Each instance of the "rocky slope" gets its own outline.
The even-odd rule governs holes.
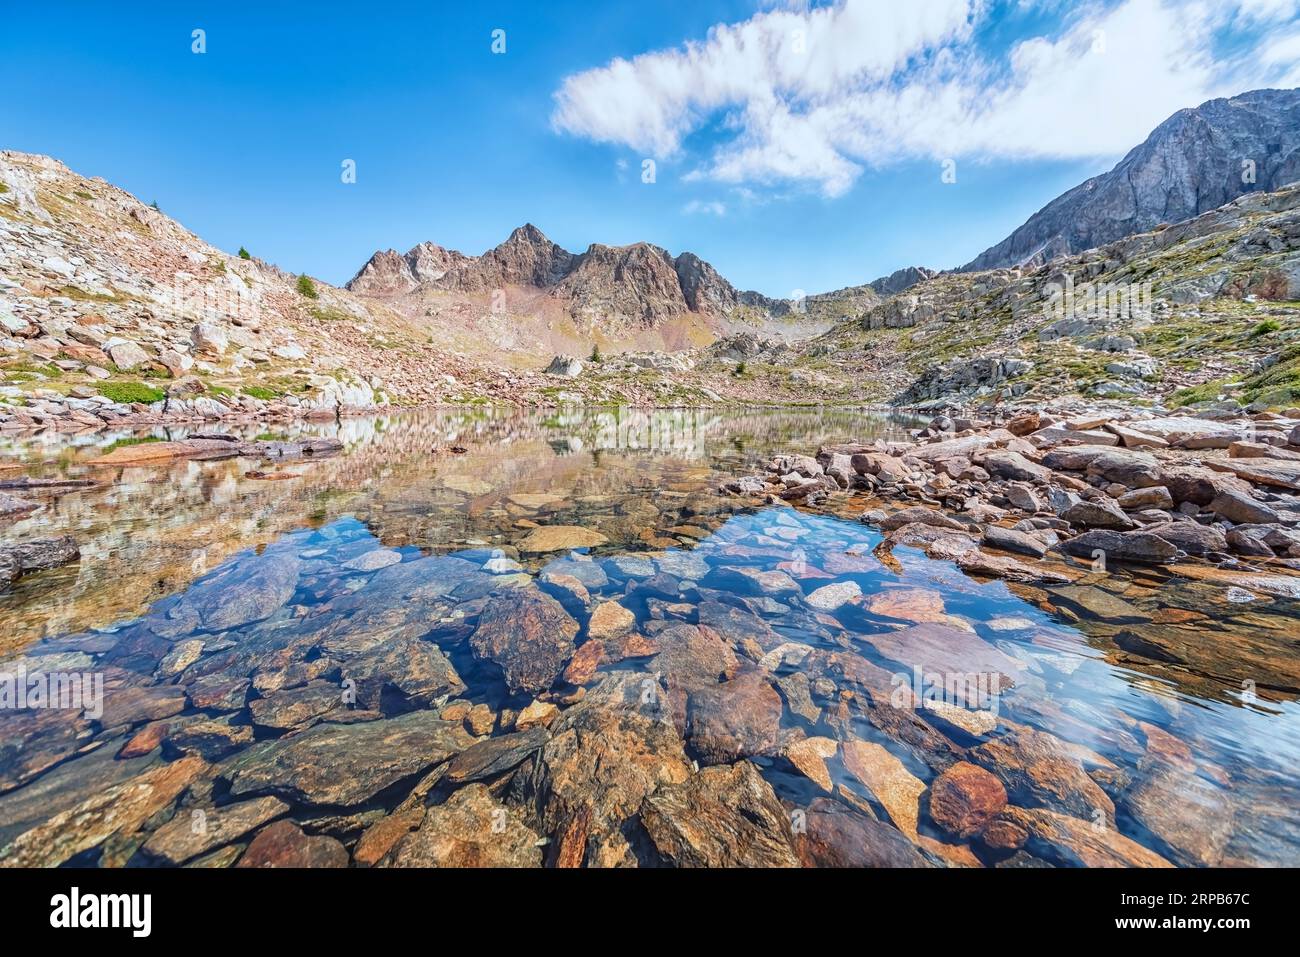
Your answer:
[[[0,151],[0,429],[52,426],[65,430],[167,421],[334,416],[395,403],[479,401],[544,402],[553,380],[537,372],[516,372],[475,352],[435,349],[427,332],[379,301],[285,272],[255,257],[230,254],[211,246],[160,211],[102,180],[82,177],[50,157]],[[458,267],[457,257],[433,247],[421,247],[411,253],[415,271],[426,278]]]
[[[908,405],[959,406],[1072,395],[1133,404],[1213,402],[1229,398],[1264,408],[1294,404],[1300,397],[1300,189],[1300,184],[1267,193],[1252,193],[1189,220],[1037,266],[937,275],[876,303],[818,338],[791,346],[770,344],[749,349],[743,373],[759,390],[773,392],[790,382],[812,385],[828,400],[893,402]],[[718,358],[733,363],[741,357],[731,353]]]
[[[1179,222],[1218,207],[1248,192],[1273,190],[1300,179],[1300,90],[1258,90],[1227,99],[1217,99],[1174,114],[1110,171],[1085,182],[1052,201],[1006,239],[985,252],[961,269],[971,271],[1041,262],[1094,247],[1168,223]],[[1253,163],[1253,179],[1243,175],[1245,162]]]

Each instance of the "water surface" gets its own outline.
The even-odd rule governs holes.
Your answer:
[[[928,787],[956,762],[991,763],[980,747],[1009,734],[1024,747],[1002,763],[1026,761],[1023,775],[1010,774],[1012,804],[1051,809],[1184,865],[1300,863],[1296,611],[1293,601],[1230,602],[1224,588],[1148,572],[1088,575],[1064,590],[979,582],[907,548],[883,556],[878,532],[851,519],[871,502],[855,497],[820,515],[779,506],[755,508],[715,493],[719,480],[780,451],[814,451],[819,444],[905,436],[906,423],[858,413],[709,412],[511,414],[456,409],[286,428],[275,436],[336,435],[347,447],[339,457],[278,467],[292,477],[253,479],[265,464],[243,459],[102,470],[84,464],[123,435],[14,439],[2,452],[34,477],[96,477],[100,486],[47,497],[49,507],[5,531],[17,537],[72,533],[83,549],[79,565],[27,577],[0,600],[2,668],[102,672],[110,688],[105,715],[0,712],[0,846],[114,783],[190,752],[215,764],[214,782],[188,792],[181,805],[221,806],[232,799],[221,770],[257,746],[320,724],[387,720],[416,711],[479,708],[475,733],[504,736],[534,698],[567,711],[586,691],[561,676],[542,692],[510,691],[499,666],[474,652],[469,638],[488,603],[517,590],[553,597],[576,624],[575,645],[592,640],[591,610],[613,600],[634,619],[610,638],[596,675],[646,675],[665,696],[655,716],[684,734],[687,757],[707,765],[744,756],[755,762],[794,821],[829,802],[904,833],[927,863],[1089,863],[1076,834],[1058,842],[1035,838],[1017,855],[944,830],[928,810],[930,791],[898,804],[856,755],[879,744],[903,770],[903,790]],[[411,780],[366,795],[327,821],[319,800],[290,799],[292,819],[352,846],[364,828],[408,799]],[[719,680],[762,675],[755,697],[736,697],[734,708],[759,716],[709,740],[703,703]],[[809,737],[833,742],[822,783],[789,761],[788,748]],[[72,863],[158,863],[135,842],[83,850]],[[702,655],[682,625],[724,643],[719,674],[695,674]],[[433,644],[455,671],[455,682],[414,665],[410,641]],[[543,551],[529,550],[539,530],[563,527],[597,535]],[[943,691],[928,706],[899,698],[936,675]],[[360,695],[339,706],[334,692],[352,674],[365,674]],[[1048,734],[1064,765],[1034,753],[1035,730]],[[137,754],[141,731],[159,725],[160,747]],[[218,736],[185,736],[185,725],[217,720]],[[952,692],[967,677],[980,691],[953,705]],[[622,853],[593,836],[587,847]],[[1139,859],[1126,843],[1101,841]]]

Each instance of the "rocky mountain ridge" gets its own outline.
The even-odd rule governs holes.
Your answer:
[[[581,255],[566,251],[530,223],[516,228],[504,242],[479,256],[470,256],[426,242],[402,254],[392,250],[377,252],[344,287],[363,296],[398,297],[424,286],[434,290],[478,293],[520,287],[545,291],[576,319],[612,319],[647,325],[690,312],[729,317],[741,310],[754,310],[781,317],[790,314],[791,303],[735,288],[713,266],[690,251],[674,256],[663,248],[644,242],[619,247],[593,243]]]
[[[1025,264],[1036,265],[1059,256],[1076,253],[1165,224],[1183,221],[1218,207],[1246,193],[1272,191],[1300,179],[1300,90],[1255,90],[1234,97],[1211,100],[1195,108],[1180,110],[1160,125],[1110,171],[1090,179],[1053,200],[1008,237],[959,269],[968,272]]]

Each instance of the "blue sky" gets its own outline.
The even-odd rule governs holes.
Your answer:
[[[232,252],[241,245],[286,268],[342,284],[379,247],[405,249],[424,240],[479,254],[528,220],[570,250],[642,240],[702,255],[739,286],[781,296],[864,282],[908,264],[955,267],[999,240],[1052,197],[1112,164],[1170,112],[1217,95],[1300,83],[1298,0],[1117,0],[1081,5],[1049,0],[842,0],[836,3],[608,3],[533,0],[525,3],[315,3],[307,14],[276,4],[7,4],[0,48],[0,147],[51,154],[85,175],[100,176],[159,206],[207,240]],[[190,52],[195,28],[206,30],[207,53]],[[344,159],[356,162],[356,183],[339,180]],[[494,29],[505,29],[506,53],[491,52]],[[656,162],[655,183],[641,182],[645,159]],[[942,181],[946,160],[955,163],[956,182]]]

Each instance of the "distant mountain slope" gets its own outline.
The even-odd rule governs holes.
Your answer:
[[[1300,90],[1257,90],[1227,99],[1218,99],[1175,113],[1110,171],[1086,181],[1051,202],[1008,237],[960,269],[964,272],[1044,262],[1061,255],[1079,252],[1168,223],[1176,223],[1215,208],[1247,192],[1273,190],[1300,179]],[[1254,162],[1254,182],[1243,181],[1243,162]]]

